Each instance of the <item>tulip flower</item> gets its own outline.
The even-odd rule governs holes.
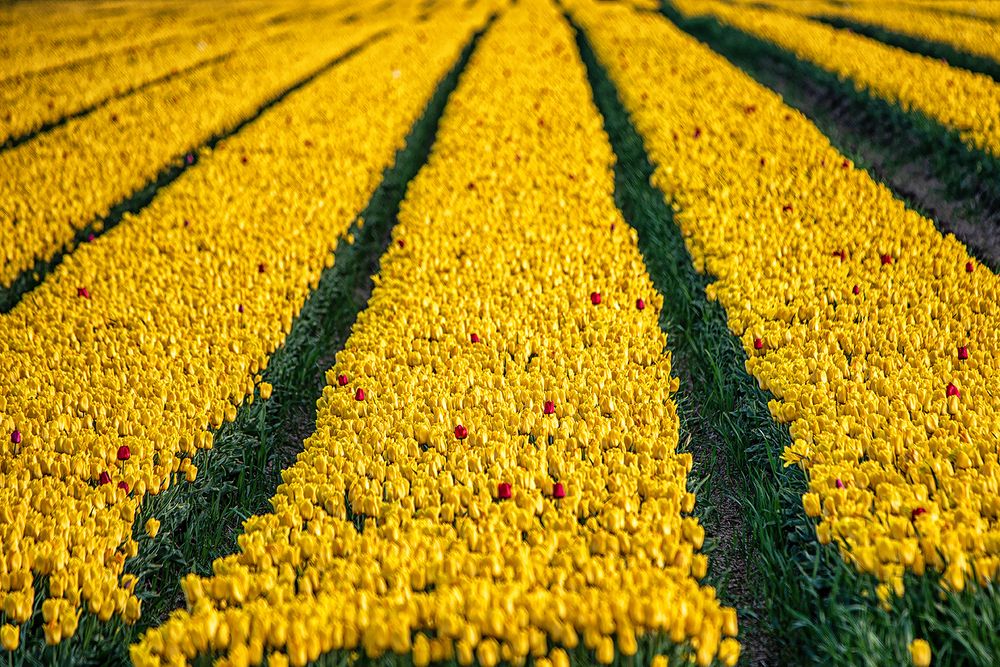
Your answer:
[[[470,336],[471,343],[479,343],[480,339],[478,335],[474,333]]]
[[[397,242],[398,247],[401,248],[401,249],[405,247],[405,244],[403,240],[402,239],[398,239]]]
[[[782,207],[782,211],[785,212],[791,212],[793,211],[793,207],[791,204],[787,204]]]
[[[959,360],[968,360],[968,349],[965,345],[958,348],[957,356]]]
[[[130,459],[131,455],[130,449],[128,445],[123,445],[118,448],[117,455],[117,460],[122,462],[126,461]]]
[[[130,490],[128,483],[123,480],[118,483],[117,488],[118,488],[128,493]]]
[[[463,424],[458,424],[454,430],[455,437],[459,440],[463,440],[467,438],[468,434],[468,430]]]
[[[512,487],[510,483],[500,483],[498,486],[498,498],[503,500],[510,499],[512,495]]]
[[[754,339],[754,349],[760,350],[764,347],[764,343],[760,337]]]
[[[16,445],[22,443],[22,434],[18,429],[14,429],[11,434],[10,437],[11,442]]]
[[[921,515],[926,513],[928,511],[922,507],[915,507],[911,512],[911,520],[914,520]]]
[[[838,478],[835,483],[837,488],[840,489],[846,488],[842,480]]]
[[[258,273],[264,273],[266,269],[266,265],[263,263],[259,263],[258,266]]]
[[[109,473],[105,471],[100,473],[99,478],[99,484],[102,485],[111,483],[111,477]]]
[[[564,498],[566,494],[564,486],[561,482],[556,482],[553,486],[552,494],[555,499],[560,499]]]
[[[946,394],[948,397],[955,396],[960,396],[960,391],[957,386],[952,383],[949,383],[946,388]]]
[[[640,311],[644,310],[645,306],[645,303],[643,299],[639,297],[636,302],[636,308]]]
[[[546,415],[550,415],[555,413],[555,406],[554,401],[548,400],[544,402],[543,413]]]
[[[965,268],[967,273],[972,273],[974,269],[974,266],[972,261],[968,261]]]
[[[194,162],[194,154],[189,152],[185,156],[185,161],[187,165],[192,165]]]
[[[355,395],[355,400],[358,401],[363,401],[366,399],[366,395],[364,390],[362,388],[358,388]]]
[[[83,298],[90,299],[90,293],[86,287],[79,287],[77,290],[77,296]]]
[[[883,265],[887,265],[892,264],[893,260],[892,256],[889,254],[882,254],[881,257],[881,264]]]
[[[340,386],[344,386],[348,384],[349,382],[348,376],[345,374],[340,374],[337,378],[338,383]]]
[[[590,296],[591,303],[594,305],[597,305],[601,303],[601,294],[598,292],[592,292]]]

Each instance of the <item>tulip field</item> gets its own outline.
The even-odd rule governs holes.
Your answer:
[[[998,0],[245,0],[200,4],[176,0],[20,0],[0,6],[0,665],[483,665],[872,665],[997,665],[1000,660],[1000,47]]]

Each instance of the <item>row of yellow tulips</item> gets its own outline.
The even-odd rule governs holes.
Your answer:
[[[720,606],[713,589],[697,583],[706,573],[702,528],[691,514],[695,498],[686,488],[691,456],[677,451],[679,422],[670,394],[677,389],[658,318],[662,303],[645,270],[635,235],[613,204],[613,158],[568,26],[548,0],[521,0],[483,38],[447,107],[431,158],[411,184],[372,295],[331,371],[318,409],[317,428],[272,500],[274,512],[250,518],[240,539],[241,552],[214,562],[214,577],[189,576],[184,582],[188,605],[132,648],[136,665],[180,664],[204,653],[221,655],[220,665],[303,665],[332,650],[356,650],[373,659],[388,653],[409,654],[418,667],[436,661],[565,667],[586,648],[600,665],[633,654],[650,633],[687,646],[696,664],[735,664],[739,654],[736,611]]]
[[[806,514],[816,518],[819,542],[836,544],[846,560],[881,579],[880,597],[902,593],[904,571],[942,570],[946,587],[959,591],[973,577],[983,582],[996,576],[1000,562],[1000,475],[995,444],[1000,432],[1000,395],[996,390],[1000,326],[1000,282],[951,236],[943,237],[929,220],[912,211],[838,153],[811,123],[753,80],[661,18],[620,8],[600,8],[580,0],[575,11],[609,70],[657,167],[654,179],[672,205],[697,267],[717,278],[707,293],[725,307],[730,328],[743,341],[749,371],[775,398],[769,405],[776,420],[790,423],[794,444],[784,453],[786,464],[798,464],[808,472],[810,491],[802,498]],[[917,643],[914,654],[922,665],[930,658],[926,643]]]
[[[105,621],[116,614],[131,622],[141,614],[133,577],[122,576],[125,561],[141,548],[131,535],[144,494],[162,492],[182,474],[192,481],[198,472],[189,457],[212,444],[212,429],[235,417],[238,405],[251,398],[270,353],[281,344],[307,294],[334,257],[330,254],[364,205],[439,81],[484,13],[445,6],[456,18],[398,31],[298,90],[165,189],[143,213],[74,253],[24,302],[0,320],[0,597],[8,624],[1,635],[7,649],[17,645],[20,631],[40,596],[46,637],[53,644],[75,633],[81,606]],[[48,593],[36,589],[36,575],[48,575]],[[155,520],[146,527],[152,537],[157,527]]]
[[[247,46],[216,63],[111,102],[11,150],[0,153],[0,172],[8,176],[0,180],[0,285],[9,285],[22,272],[71,243],[80,229],[107,215],[113,206],[144,187],[169,165],[179,161],[194,162],[195,152],[206,140],[231,128],[254,113],[264,103],[335,58],[392,25],[388,21],[342,24],[338,17],[324,22],[305,24]]]
[[[988,76],[953,67],[941,61],[889,46],[846,30],[839,30],[816,21],[779,11],[732,5],[712,0],[675,0],[674,4],[686,15],[713,15],[724,22],[790,51],[800,58],[852,82],[856,89],[898,105],[906,111],[914,110],[958,133],[966,144],[1000,159],[1000,85]]]
[[[154,0],[147,3],[74,3],[60,2],[16,3],[6,7],[0,20],[0,83],[10,79],[57,70],[70,64],[111,56],[127,49],[141,49],[153,42],[177,37],[199,25],[222,19],[237,19],[241,16],[263,15],[270,7],[280,7],[281,3],[274,0],[240,0],[224,8],[188,3],[158,2]]]
[[[909,36],[949,45],[961,51],[990,58],[1000,64],[1000,27],[993,21],[946,13],[911,4],[859,4],[847,5],[826,0],[787,0],[776,5],[781,8],[801,15],[838,17],[882,28]]]
[[[0,147],[9,140],[20,138],[68,116],[99,104],[110,98],[125,94],[141,86],[223,56],[241,47],[289,31],[285,24],[267,25],[266,18],[273,12],[262,12],[258,14],[213,21],[200,20],[191,25],[178,27],[178,34],[168,35],[139,46],[127,47],[97,58],[86,58],[76,63],[48,71],[14,77],[0,82]]]

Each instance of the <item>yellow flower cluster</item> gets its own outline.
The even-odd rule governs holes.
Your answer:
[[[236,125],[267,101],[335,57],[360,44],[390,24],[383,21],[339,25],[339,20],[313,22],[269,40],[265,39],[217,63],[113,101],[90,114],[70,122],[0,155],[0,230],[0,285],[7,285],[39,259],[46,259],[72,240],[77,230],[108,214],[112,206],[142,188],[173,160],[194,160],[191,151],[216,134]]]
[[[40,593],[35,575],[48,575],[48,599],[41,602],[46,638],[54,644],[74,632],[81,605],[104,620],[117,613],[132,622],[140,613],[134,578],[122,577],[123,563],[141,547],[132,537],[137,510],[146,493],[158,493],[183,476],[192,480],[197,472],[189,458],[197,449],[212,447],[212,429],[235,417],[237,406],[253,394],[255,382],[324,268],[333,262],[332,250],[365,204],[437,85],[486,10],[464,13],[455,8],[449,18],[398,31],[292,94],[164,190],[142,214],[75,252],[0,322],[0,602],[9,623],[25,624]],[[152,538],[160,526],[150,521],[145,530]]]
[[[223,13],[218,8],[192,3],[151,2],[136,4],[90,2],[84,3],[45,2],[19,3],[5,7],[0,25],[0,81],[63,66],[69,63],[108,56],[120,50],[143,47],[153,41],[175,36],[190,26]],[[245,12],[260,4],[254,0],[241,0],[234,3]]]
[[[724,22],[788,50],[801,58],[854,83],[857,90],[865,91],[907,110],[915,110],[957,132],[967,144],[1000,158],[1000,86],[988,76],[953,67],[939,60],[911,53],[845,30],[838,30],[819,22],[786,13],[745,6],[735,6],[711,0],[675,0],[674,4],[684,13],[690,15],[712,14]],[[992,36],[996,46],[996,30]]]
[[[54,70],[23,75],[0,81],[0,146],[9,139],[27,134],[51,123],[154,80],[225,55],[241,46],[288,29],[285,24],[259,25],[261,17],[240,17],[236,20],[204,21],[202,17],[191,25],[182,26],[180,34],[170,35],[141,46],[128,47],[97,58],[88,58]]]
[[[717,277],[707,292],[725,307],[729,325],[748,353],[747,370],[776,397],[769,405],[776,419],[789,423],[794,442],[784,456],[807,469],[810,491],[803,499],[807,513],[820,519],[817,531],[821,543],[837,542],[845,558],[885,582],[880,594],[901,590],[904,569],[921,574],[929,567],[943,571],[947,587],[960,591],[968,579],[991,580],[1000,564],[1000,470],[996,445],[1000,429],[997,357],[1000,350],[1000,282],[951,236],[942,237],[931,221],[910,210],[841,155],[811,123],[736,68],[660,18],[619,8],[597,8],[581,2],[577,11],[656,162],[655,182],[671,201],[697,267]]]
[[[838,17],[878,27],[909,36],[949,45],[961,51],[990,58],[1000,63],[1000,28],[994,22],[935,11],[930,11],[923,7],[899,3],[857,4],[849,5],[821,0],[790,0],[777,6],[801,15]]]
[[[190,662],[198,654],[219,654],[218,665],[303,665],[332,650],[359,650],[372,659],[389,653],[408,654],[417,667],[438,661],[569,666],[569,652],[587,648],[601,665],[635,653],[643,635],[662,633],[676,643],[690,642],[696,664],[735,664],[739,654],[736,611],[719,606],[714,590],[697,582],[705,573],[704,530],[690,513],[695,500],[685,484],[692,457],[677,453],[679,423],[670,394],[677,389],[658,318],[662,303],[645,270],[635,236],[613,204],[613,158],[568,26],[548,0],[520,0],[483,38],[446,109],[430,161],[412,182],[367,309],[360,315],[318,402],[317,428],[272,500],[273,512],[247,521],[238,553],[215,561],[213,577],[188,576],[183,583],[189,604],[132,648],[138,667]]]

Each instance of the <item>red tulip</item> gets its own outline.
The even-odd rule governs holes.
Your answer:
[[[593,305],[597,305],[601,303],[601,294],[598,292],[591,292],[590,299]]]
[[[96,236],[92,233],[90,233],[89,235],[88,233],[87,241],[90,242],[94,241],[95,237]]]
[[[915,507],[911,512],[911,520],[915,520],[919,516],[926,513],[928,511],[922,507]]]
[[[117,455],[117,459],[120,461],[125,461],[129,460],[131,455],[130,449],[127,445],[123,445],[118,448]]]
[[[358,388],[355,395],[355,400],[360,401],[364,401],[366,397],[364,390],[362,388]]]
[[[700,128],[696,128],[693,135],[695,139],[697,139],[701,136],[702,132]]]
[[[842,489],[846,487],[840,478],[836,479],[836,486],[838,489]]]
[[[559,499],[564,498],[566,494],[564,486],[561,482],[558,482],[553,485],[553,489],[552,494],[554,498]]]
[[[959,360],[968,360],[968,350],[966,346],[962,346],[958,348],[958,356],[957,354]]]
[[[258,266],[258,273],[264,273],[266,270],[266,265],[263,263],[259,263]]]
[[[105,471],[100,473],[99,478],[99,484],[102,485],[111,483],[111,477],[109,473]]]
[[[968,273],[972,273],[974,269],[974,266],[972,261],[970,261],[966,263],[966,272]]]
[[[644,310],[645,306],[645,303],[643,299],[639,298],[636,302],[636,308],[640,311]]]
[[[397,242],[398,247],[401,248],[401,249],[405,247],[405,244],[403,240],[402,239],[398,239]]]
[[[844,169],[848,169],[850,166],[849,161],[845,158],[842,162],[841,167]]]
[[[117,488],[124,490],[127,494],[129,492],[130,488],[127,482],[123,481],[120,481],[117,486]]]
[[[241,160],[242,164],[247,164],[248,162],[248,157],[245,155],[241,157]]]
[[[22,436],[21,432],[16,428],[11,434],[10,438],[12,443],[16,445],[22,443]]]
[[[832,254],[837,257],[842,261],[844,261],[846,257],[846,253],[844,250],[840,250]]]
[[[455,428],[454,432],[455,436],[458,440],[463,440],[467,438],[468,434],[468,430],[463,424],[458,424]]]
[[[477,334],[473,333],[470,337],[471,343],[478,343],[481,341],[480,340]]]
[[[190,221],[187,219],[185,219],[183,223],[183,226],[186,228],[190,226]]]
[[[187,153],[185,157],[186,164],[188,165],[192,165],[194,161],[194,155],[191,153]]]
[[[242,304],[239,304],[238,307],[238,311],[239,313],[243,313],[244,312],[244,308]]]
[[[884,254],[882,255],[881,256],[881,261],[882,265],[887,265],[892,263],[893,259],[891,255],[889,254]]]
[[[348,384],[349,380],[347,375],[345,374],[340,374],[337,379],[338,383],[340,386],[344,386]]]
[[[555,414],[555,405],[553,401],[549,400],[550,401],[545,401],[543,409],[543,413],[547,415]]]
[[[955,396],[960,396],[960,390],[952,383],[948,383],[946,390],[946,394],[948,397]]]
[[[77,296],[80,297],[90,299],[90,293],[86,287],[79,287],[77,290]]]
[[[860,289],[859,285],[855,284],[852,290],[853,294],[858,295],[860,294]]]
[[[755,338],[754,341],[754,348],[758,350],[762,349],[764,346],[764,344],[761,338]]]
[[[782,207],[782,211],[785,212],[791,212],[793,211],[793,207],[791,204],[787,204]]]
[[[503,500],[510,499],[512,495],[512,489],[511,484],[507,483],[500,483],[498,486],[498,498]]]

